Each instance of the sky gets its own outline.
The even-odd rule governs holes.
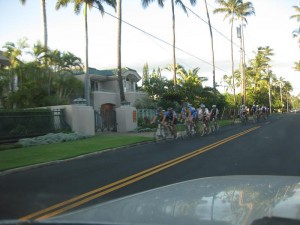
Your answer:
[[[295,19],[289,17],[297,13],[292,6],[299,5],[299,0],[252,0],[256,14],[247,18],[248,23],[245,27],[245,42],[246,62],[254,57],[258,47],[270,46],[275,54],[271,59],[272,70],[278,78],[282,77],[292,83],[294,90],[292,94],[296,95],[300,93],[300,72],[293,71],[294,63],[300,60],[300,50],[298,42],[292,35],[292,31],[299,27]],[[148,62],[150,70],[166,67],[172,63],[172,18],[170,1],[165,1],[165,8],[160,8],[155,0],[145,10],[142,6],[141,0],[123,0],[122,6],[123,10],[123,20],[132,25],[122,24],[122,67],[128,67],[136,70],[142,75],[142,67]],[[180,7],[175,6],[176,20],[176,55],[177,63],[188,69],[200,68],[199,75],[209,79],[203,85],[212,87],[212,58],[210,37],[205,8],[204,0],[198,0],[196,6],[190,6],[189,0],[182,0],[196,15],[190,12],[186,15]],[[0,24],[0,50],[6,42],[15,42],[26,37],[30,46],[43,39],[41,0],[27,0],[26,4],[22,5],[19,0],[0,0],[1,19]],[[55,10],[56,0],[46,0],[48,35],[48,45],[50,49],[73,53],[84,61],[85,57],[85,43],[84,20],[82,11],[78,16],[74,13],[72,4],[59,10]],[[116,68],[117,64],[117,19],[107,14],[103,15],[94,7],[88,14],[89,54],[89,66],[100,70]],[[214,0],[207,0],[212,25],[215,29],[213,30],[214,40],[216,71],[216,81],[220,85],[219,90],[224,91],[223,75],[231,73],[230,26],[229,20],[224,20],[224,15],[211,13],[218,6]],[[236,34],[236,27],[240,25],[236,22],[234,26],[234,60],[235,68],[239,69],[240,53],[239,47],[240,41]],[[104,5],[106,11],[114,16],[118,15],[114,10]],[[163,70],[163,75],[171,80],[171,74]],[[150,36],[139,30],[147,32]]]

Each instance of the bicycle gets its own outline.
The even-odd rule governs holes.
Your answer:
[[[257,123],[258,121],[258,116],[256,112],[253,112],[253,117],[252,115],[253,121],[253,123]]]
[[[205,117],[203,119],[199,121],[198,125],[197,130],[201,137],[202,136],[205,134],[207,134],[207,135],[211,133],[211,128],[209,122],[210,121],[207,121]]]
[[[218,122],[215,117],[212,117],[212,124],[211,122],[212,126],[212,131],[214,132],[219,130],[219,126]]]
[[[176,139],[177,137],[177,130],[175,133],[174,129],[173,124],[172,125],[170,120],[167,121],[167,125],[166,127],[164,126],[167,140],[168,139]]]
[[[154,133],[154,138],[157,142],[158,141],[169,139],[176,139],[177,137],[177,132],[175,133],[170,121],[169,122],[168,120],[166,128],[160,121],[158,124],[158,126],[155,132]]]
[[[185,139],[189,136],[187,134],[186,125],[184,123],[180,123],[178,124],[177,125],[177,132],[181,135],[179,136],[183,139]]]
[[[194,121],[185,120],[187,121],[185,121],[185,125],[186,135],[189,136],[194,136],[196,133],[195,125]]]
[[[242,113],[240,116],[241,124],[244,125],[247,123],[247,119],[246,114]]]
[[[166,136],[167,137],[165,128],[159,121],[157,128],[154,133],[154,139],[157,141],[166,140]]]
[[[261,113],[261,118],[264,120],[268,119],[266,117],[266,113],[264,112]]]
[[[205,133],[205,127],[206,125],[202,122],[204,121],[199,120],[201,121],[197,121],[196,126],[196,133],[200,135],[201,136],[203,136]]]

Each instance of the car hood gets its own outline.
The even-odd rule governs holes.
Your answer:
[[[251,224],[254,220],[265,217],[282,217],[287,218],[300,219],[300,177],[282,176],[224,176],[220,177],[203,178],[187,181],[151,190],[119,199],[104,203],[46,220],[45,222],[52,222],[59,221],[80,223],[123,224]]]

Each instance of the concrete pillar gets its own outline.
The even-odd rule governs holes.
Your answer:
[[[95,120],[94,111],[92,107],[88,106],[72,105],[71,110],[71,119],[72,117],[71,124],[72,130],[75,132],[86,135],[95,135]]]
[[[118,108],[116,108],[117,129],[117,132],[126,132],[135,131],[137,128],[137,111],[135,107],[132,107],[128,105],[125,105]]]

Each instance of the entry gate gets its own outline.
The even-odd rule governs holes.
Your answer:
[[[95,131],[97,132],[112,131],[116,132],[117,130],[116,115],[116,111],[114,110],[102,110],[96,111],[95,109]]]

